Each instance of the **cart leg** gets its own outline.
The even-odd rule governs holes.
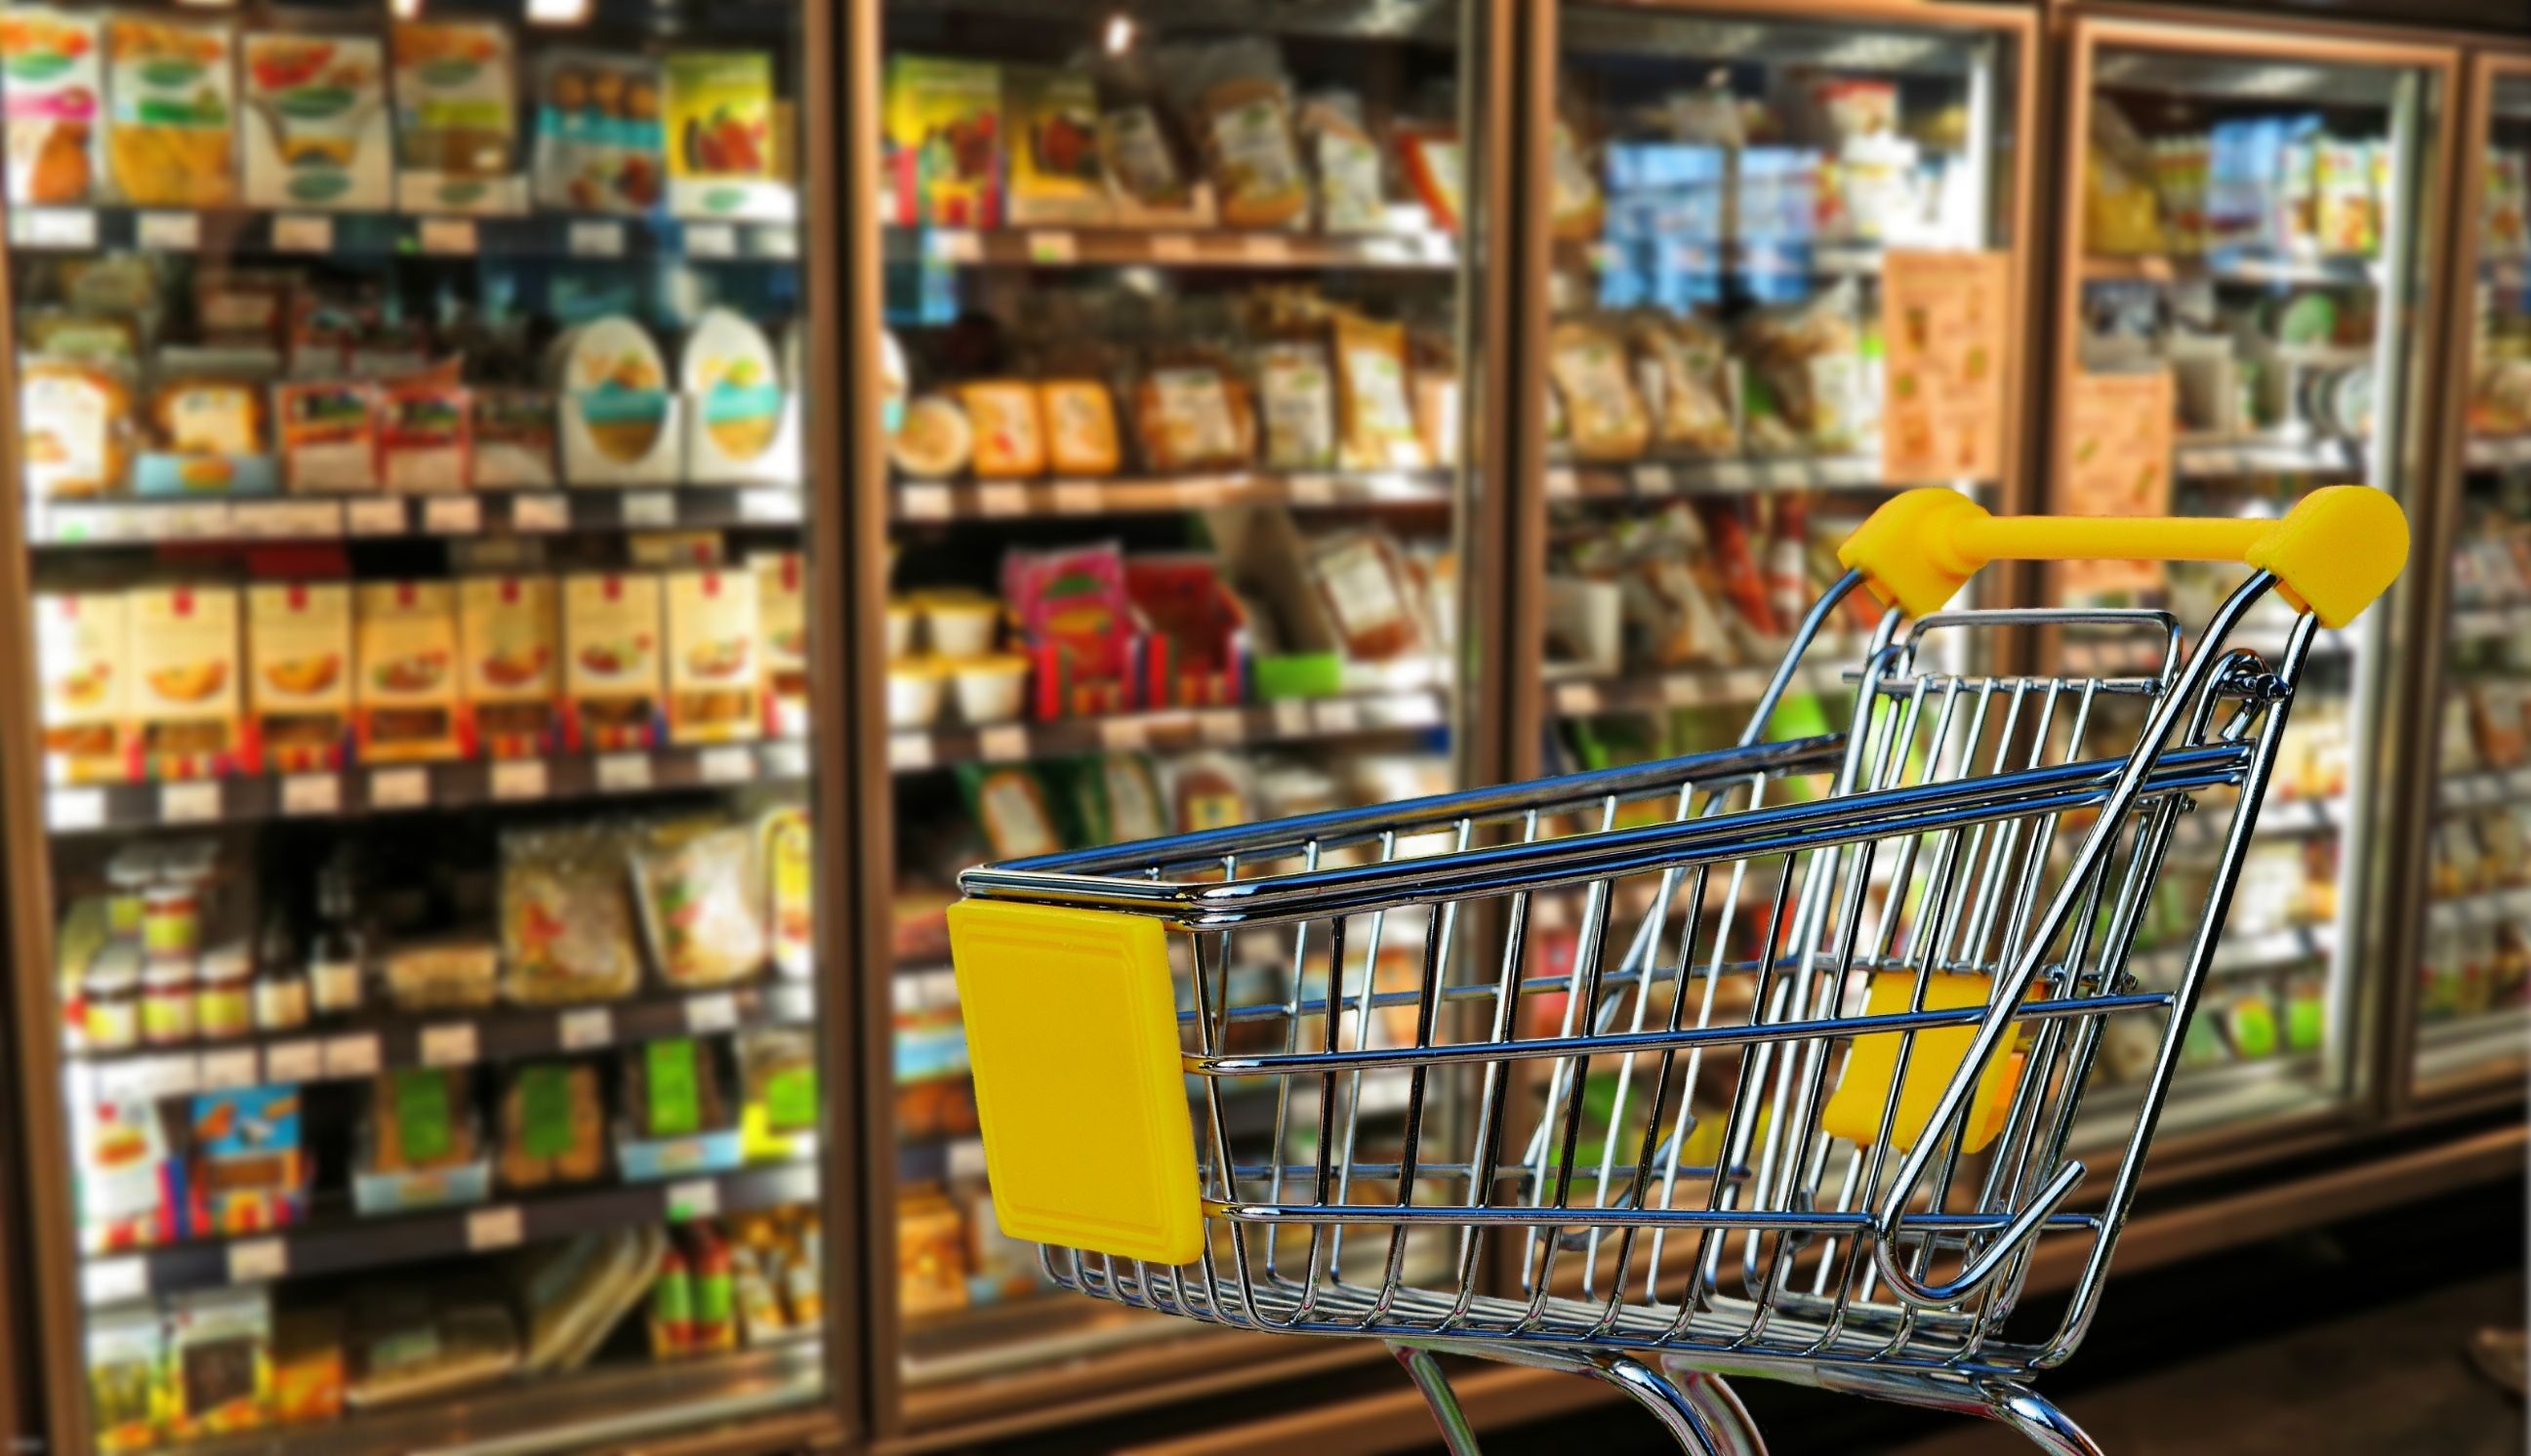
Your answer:
[[[1982,1387],[1992,1418],[2016,1429],[2051,1456],[2105,1456],[2100,1447],[2059,1408],[2027,1387],[1999,1381]]]
[[[1626,1355],[1603,1356],[1593,1360],[1594,1372],[1647,1409],[1679,1444],[1686,1456],[1767,1456],[1765,1445],[1736,1395],[1720,1377],[1702,1372],[1678,1368],[1665,1374]]]
[[[1388,1348],[1424,1396],[1450,1456],[1482,1456],[1475,1432],[1468,1423],[1433,1350],[1390,1343]]]

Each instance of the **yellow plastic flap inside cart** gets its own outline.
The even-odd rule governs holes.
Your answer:
[[[1879,1136],[1903,1033],[1885,1032],[1854,1036],[1838,1085],[1823,1116],[1822,1128],[1831,1134],[1869,1147]],[[1961,1065],[1977,1031],[1974,1024],[1916,1032],[1890,1139],[1897,1150],[1911,1150],[1922,1138],[1937,1103]],[[1969,1133],[1963,1151],[1976,1152],[1987,1147],[2000,1130],[2024,1056],[2007,1044],[1982,1069],[1969,1109]],[[1929,977],[1923,1010],[1936,1011],[1985,1006],[1993,988],[1993,979],[1982,975],[1939,973]],[[1873,978],[1865,1013],[1874,1017],[1907,1012],[1917,977],[1910,973],[1884,973]]]
[[[1005,1234],[1017,1238],[1173,1265],[1196,1260],[1202,1247],[1201,1194],[1163,930],[1150,919],[1078,909],[966,899],[946,913],[995,1214]]]

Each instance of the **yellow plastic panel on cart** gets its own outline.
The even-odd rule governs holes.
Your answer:
[[[1174,1265],[1196,1260],[1202,1249],[1201,1194],[1163,930],[1150,919],[1069,908],[966,900],[947,911],[951,945],[995,1213],[1008,1236]]]
[[[1823,1116],[1822,1127],[1829,1134],[1868,1146],[1878,1139],[1903,1033],[1885,1032],[1854,1036],[1838,1086]],[[1890,1139],[1896,1149],[1911,1150],[1922,1137],[1938,1101],[1960,1067],[1977,1031],[1974,1024],[1916,1032]],[[2009,1109],[2009,1093],[2024,1060],[2020,1050],[2001,1050],[1989,1061],[1979,1077],[1969,1110],[1969,1134],[1963,1151],[1980,1151],[1996,1138]],[[1935,1011],[1986,1005],[1993,980],[1983,975],[1939,973],[1929,977],[1923,1010]],[[1916,977],[1905,973],[1886,973],[1874,977],[1867,999],[1866,1015],[1893,1015],[1908,1012]]]

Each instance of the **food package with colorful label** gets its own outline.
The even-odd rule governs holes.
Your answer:
[[[126,373],[118,367],[83,360],[44,358],[28,361],[20,369],[20,453],[28,495],[38,499],[94,497],[114,493],[124,486],[133,459],[134,394]]]
[[[1079,478],[1113,476],[1121,467],[1121,449],[1113,398],[1106,384],[1095,379],[1047,379],[1040,387],[1048,468],[1058,476]]]
[[[1025,380],[984,380],[965,385],[959,392],[975,433],[973,468],[978,478],[1028,478],[1043,474],[1046,464],[1044,427],[1038,389]]]
[[[361,758],[370,762],[419,761],[460,756],[457,616],[454,585],[445,581],[404,581],[364,582],[357,588],[355,721]]]
[[[399,22],[392,35],[398,203],[407,211],[498,214],[525,211],[529,191],[520,167],[517,77],[511,32],[497,24],[470,22]]]
[[[661,824],[634,854],[634,885],[653,966],[664,982],[678,989],[703,989],[752,979],[764,969],[768,948],[763,922],[764,898],[759,841],[751,826],[703,819]]]
[[[1548,371],[1562,405],[1574,455],[1589,461],[1632,460],[1643,455],[1651,439],[1652,421],[1630,376],[1626,347],[1613,329],[1587,320],[1566,320],[1550,330]]]
[[[248,32],[243,41],[245,104],[244,165],[246,201],[256,207],[382,210],[394,205],[386,48],[376,37],[277,30]]]
[[[355,1208],[366,1216],[485,1202],[490,1192],[490,1164],[472,1094],[471,1067],[396,1067],[372,1077],[352,1176]]]
[[[656,207],[665,194],[662,79],[655,60],[637,55],[561,48],[538,54],[533,184],[535,205],[552,210],[646,213]]]
[[[167,778],[197,778],[234,771],[241,745],[241,628],[238,592],[227,587],[177,585],[137,589],[129,597],[129,656],[133,670],[130,735],[148,774]]]
[[[1000,592],[1017,618],[1021,644],[1033,659],[1038,716],[1046,717],[1113,712],[1139,705],[1139,663],[1145,643],[1139,617],[1125,588],[1122,553],[1112,541],[1041,551],[1013,551],[1004,556]]]
[[[1098,148],[1098,96],[1089,75],[1050,68],[1012,66],[1004,72],[1005,92],[1015,139],[1009,157],[1009,221],[1015,225],[1092,226],[1108,222],[1111,210],[1101,172]]]
[[[200,208],[237,204],[235,29],[226,24],[185,22],[119,15],[107,19],[108,156],[115,199],[134,205]]]
[[[379,390],[381,476],[388,491],[412,493],[448,493],[469,489],[471,471],[473,406],[466,387],[429,377],[395,381]]]
[[[1431,463],[1415,421],[1410,400],[1406,331],[1402,324],[1368,319],[1348,311],[1338,311],[1333,322],[1335,369],[1338,382],[1339,461],[1348,470],[1409,470],[1427,468]]]
[[[769,53],[743,51],[674,51],[663,58],[669,210],[676,216],[787,221],[797,213],[796,195],[781,169],[782,139],[776,132],[783,115],[774,99],[773,62]]]
[[[556,405],[553,395],[538,389],[477,387],[470,389],[474,412],[472,424],[473,446],[471,484],[478,489],[531,490],[551,488],[556,482]]]
[[[765,921],[775,969],[785,977],[803,980],[813,974],[815,916],[815,844],[813,828],[806,811],[797,806],[782,806],[767,811],[758,823],[767,891]],[[777,1124],[789,1124],[793,1119],[776,1117]]]
[[[265,1233],[297,1224],[305,1218],[311,1168],[301,1132],[301,1088],[287,1085],[218,1091],[196,1095],[191,1102],[192,1170],[189,1179],[189,1227],[196,1238],[228,1237]]]
[[[502,835],[500,907],[504,996],[517,1005],[541,1006],[620,999],[639,989],[641,967],[624,862],[628,846],[622,831],[603,825],[570,824],[507,829]]]
[[[897,225],[988,228],[1004,224],[1002,95],[1001,68],[989,62],[899,54],[889,59],[885,84],[883,173],[889,200],[889,220]]]
[[[86,1321],[85,1352],[90,1418],[96,1450],[102,1453],[139,1453],[162,1449],[168,1440],[178,1398],[168,1358],[165,1326],[155,1304],[144,1303],[93,1311]]]
[[[664,584],[667,642],[667,729],[672,744],[697,744],[754,740],[762,734],[761,685],[757,657],[759,629],[756,576],[751,570],[714,568],[667,573]]]
[[[647,748],[656,745],[663,685],[660,644],[662,621],[659,579],[648,573],[578,573],[565,578],[563,589],[564,676],[567,732],[572,748],[599,752]]]
[[[1272,38],[1244,36],[1173,46],[1154,57],[1154,69],[1169,80],[1177,109],[1201,143],[1224,226],[1289,229],[1306,226],[1312,202],[1308,177],[1302,163],[1291,84]]]
[[[573,485],[666,484],[681,479],[685,465],[679,444],[682,408],[671,388],[666,363],[650,333],[627,315],[609,314],[573,328],[551,347],[551,380],[557,392],[560,452],[564,480]]]
[[[503,1188],[515,1191],[542,1188],[558,1183],[583,1183],[598,1177],[606,1168],[605,1106],[597,1064],[590,1061],[541,1061],[516,1064],[507,1070],[497,1107],[497,1168]],[[620,883],[614,886],[616,901],[623,899]],[[628,940],[624,948],[629,963],[631,948]]]
[[[276,384],[273,391],[280,442],[281,468],[286,488],[296,494],[375,490],[380,482],[378,404],[374,387],[359,379]]]
[[[41,720],[48,780],[77,782],[122,777],[124,770],[123,744],[130,677],[127,599],[121,592],[93,591],[36,596],[35,631],[41,698]]]
[[[690,478],[699,483],[738,483],[797,479],[800,450],[794,398],[784,387],[773,347],[761,329],[743,315],[728,308],[706,308],[688,335],[680,360],[679,384],[694,423],[689,432]]]
[[[459,634],[464,666],[461,684],[465,738],[471,753],[492,757],[528,756],[554,752],[560,742],[561,657],[556,586],[551,577],[503,574],[467,577],[459,583]]]
[[[267,771],[297,772],[341,768],[352,734],[353,592],[342,583],[259,583],[249,587],[247,608],[249,757]]]
[[[1249,389],[1235,370],[1202,351],[1171,351],[1153,360],[1136,382],[1133,404],[1134,432],[1146,467],[1158,474],[1235,468],[1249,464],[1255,453],[1256,421]]]
[[[257,1286],[193,1290],[170,1296],[167,1312],[176,1410],[171,1431],[179,1442],[253,1430],[269,1423],[272,1391],[271,1354],[272,1322],[270,1290]]]
[[[767,733],[783,737],[804,737],[808,727],[809,678],[806,630],[809,612],[804,555],[796,551],[756,553],[749,561],[757,582],[761,691],[766,695]]]
[[[145,496],[219,496],[271,493],[278,485],[277,462],[270,452],[266,391],[261,385],[242,377],[198,374],[163,377],[149,403],[149,447],[139,456],[134,476],[135,493]]]
[[[14,205],[76,205],[94,199],[103,170],[104,45],[100,20],[96,15],[20,4],[0,14],[0,114],[5,114],[7,141],[7,200]]]

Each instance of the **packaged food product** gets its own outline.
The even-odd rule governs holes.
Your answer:
[[[1589,320],[1565,320],[1550,329],[1548,371],[1563,405],[1573,453],[1585,460],[1626,460],[1642,456],[1651,438],[1651,421],[1629,376],[1626,352],[1620,339],[1609,329]]]
[[[776,1136],[816,1131],[820,1117],[816,1038],[804,1028],[760,1028],[742,1034],[737,1041],[742,1104],[746,1120]]]
[[[153,1304],[95,1310],[87,1318],[84,1351],[90,1401],[89,1416],[98,1452],[138,1453],[161,1448],[168,1438],[179,1397],[170,1376],[165,1327]]]
[[[540,390],[491,387],[471,388],[473,448],[471,484],[478,489],[545,489],[556,484],[555,464],[556,438],[555,404],[552,395]]]
[[[197,1094],[190,1106],[192,1164],[188,1181],[189,1225],[196,1234],[231,1236],[266,1232],[297,1223],[303,1216],[310,1167],[303,1139],[301,1089],[285,1086],[234,1090]]]
[[[1169,821],[1160,788],[1149,759],[1140,755],[1107,755],[1074,776],[1074,799],[1089,842],[1119,845],[1167,834]]]
[[[138,369],[141,362],[141,326],[135,318],[40,307],[23,308],[20,316],[22,350],[28,359],[47,358],[97,364],[129,373]],[[0,77],[0,94],[5,94],[5,77]]]
[[[757,584],[761,689],[770,700],[768,716],[775,732],[788,736],[804,732],[808,699],[807,605],[804,558],[798,551],[759,552],[749,559]]]
[[[656,206],[665,194],[661,80],[658,64],[644,55],[577,49],[541,51],[536,60],[536,104],[532,186],[536,206],[545,209],[644,213]]]
[[[958,770],[959,783],[995,860],[1049,853],[1064,848],[1064,840],[1054,816],[1053,804],[1042,779],[1033,768],[1021,765],[961,765]]]
[[[688,1354],[692,1347],[694,1312],[693,1274],[685,1252],[671,1239],[656,1270],[650,1292],[647,1323],[651,1353],[655,1359],[670,1359]]]
[[[468,577],[457,584],[461,659],[462,736],[473,752],[496,758],[552,752],[557,740],[561,657],[555,583],[551,577],[507,575]]]
[[[668,430],[671,415],[666,364],[648,332],[629,316],[606,315],[573,329],[558,342],[557,385],[573,428],[565,434],[565,473],[576,482],[598,479],[607,467],[628,467],[651,458]],[[585,450],[591,460],[573,460],[574,449]]]
[[[794,209],[792,195],[778,168],[772,58],[762,51],[677,51],[663,57],[667,130],[670,211],[678,216],[788,218]]]
[[[974,453],[975,435],[965,410],[950,396],[934,394],[917,397],[908,405],[902,424],[889,440],[890,461],[901,474],[920,478],[942,478],[965,470]]]
[[[503,1083],[497,1112],[497,1171],[503,1186],[514,1191],[540,1188],[556,1182],[584,1182],[598,1176],[605,1168],[605,1114],[596,1066],[591,1062],[520,1062],[509,1069]]]
[[[1397,143],[1407,178],[1426,208],[1433,226],[1441,232],[1457,234],[1464,211],[1462,200],[1466,174],[1465,152],[1454,128],[1434,126],[1400,128]]]
[[[1188,833],[1251,822],[1256,818],[1257,795],[1250,766],[1228,754],[1207,751],[1165,761],[1163,768],[1166,795],[1175,832]]]
[[[249,32],[243,39],[243,70],[246,109],[244,179],[247,204],[257,207],[383,210],[393,201],[385,46],[375,36],[270,30]]]
[[[361,1410],[446,1394],[498,1380],[519,1364],[518,1338],[513,1318],[499,1299],[461,1287],[430,1293],[419,1288],[370,1285],[361,1291],[355,1302],[353,1378],[345,1393],[350,1407]]]
[[[1549,203],[1552,233],[1557,239],[1572,242],[1592,241],[1602,233],[1606,207],[1590,156],[1573,128],[1559,118],[1550,129]]]
[[[163,377],[152,397],[150,410],[151,445],[138,460],[134,482],[138,494],[155,496],[251,493],[270,490],[275,484],[274,461],[268,456],[264,390],[247,379],[204,374]]]
[[[97,15],[23,4],[0,16],[0,111],[5,111],[7,149],[7,200],[16,205],[66,205],[90,201],[102,173],[103,35]]]
[[[1154,472],[1173,473],[1236,467],[1247,463],[1254,452],[1254,419],[1245,388],[1227,367],[1200,354],[1178,354],[1155,361],[1137,382],[1134,401],[1135,434],[1146,465]]]
[[[667,634],[667,730],[671,742],[683,744],[748,740],[760,736],[762,725],[761,681],[756,656],[759,633],[755,574],[714,568],[667,573],[664,582]]]
[[[148,764],[163,775],[194,776],[218,770],[240,748],[240,604],[234,588],[178,586],[134,590],[128,603],[132,734]]]
[[[166,1311],[177,1406],[171,1430],[179,1441],[256,1429],[271,1419],[272,1374],[271,1370],[272,1317],[269,1291],[259,1286],[188,1291],[170,1296]]]
[[[633,914],[625,880],[625,838],[617,831],[592,824],[512,828],[501,835],[501,955],[504,996],[519,1005],[550,1005],[621,998],[639,989],[640,972]]]
[[[677,988],[700,988],[727,984],[754,977],[763,969],[768,951],[762,918],[765,901],[757,839],[749,827],[703,820],[660,825],[633,856],[634,884],[652,963],[662,980]]]
[[[1083,73],[1044,67],[1011,66],[1003,74],[1015,142],[1009,157],[1009,221],[1015,225],[1096,226],[1108,220],[1110,208],[1101,174],[1098,146],[1098,95],[1092,77]]]
[[[411,1011],[480,1008],[492,1004],[499,981],[500,948],[490,937],[478,934],[451,933],[404,941],[387,947],[381,957],[382,978],[391,999],[399,1009]]]
[[[1319,227],[1325,233],[1358,233],[1381,230],[1387,222],[1379,154],[1365,124],[1360,96],[1350,91],[1332,90],[1312,95],[1301,109],[1300,126],[1317,179]]]
[[[805,979],[813,973],[815,920],[814,836],[807,812],[798,806],[776,806],[759,817],[759,827],[766,890],[765,923],[776,972],[794,979]]]
[[[1001,68],[990,62],[906,54],[889,57],[884,91],[885,171],[892,203],[891,221],[904,226],[996,227],[1004,223],[1002,95]]]
[[[1406,333],[1402,324],[1372,320],[1340,309],[1333,320],[1340,429],[1339,461],[1347,470],[1415,469],[1430,465],[1409,405]]]
[[[771,345],[759,327],[732,309],[714,308],[702,313],[687,339],[680,365],[681,388],[694,407],[700,427],[721,457],[733,462],[755,461],[773,448],[781,429],[786,401]]]
[[[520,1369],[525,1375],[575,1370],[646,1294],[659,1255],[654,1230],[627,1228],[591,1233],[524,1250],[510,1261],[507,1281],[517,1300],[526,1342]]]
[[[272,1348],[274,1421],[282,1426],[339,1420],[348,1376],[343,1313],[336,1306],[312,1306],[280,1311],[275,1318]]]
[[[1729,382],[1731,364],[1726,342],[1718,332],[1695,315],[1645,314],[1634,320],[1631,333],[1654,386],[1652,404],[1655,433],[1660,443],[1703,454],[1725,454],[1737,448]]]
[[[434,380],[403,380],[387,384],[379,392],[381,476],[387,489],[396,492],[453,492],[468,489],[472,474],[472,402],[466,387]]]
[[[1461,453],[1460,372],[1456,351],[1446,338],[1429,331],[1420,331],[1411,337],[1410,381],[1415,426],[1431,465],[1444,469],[1456,469]]]
[[[653,1040],[626,1049],[621,1062],[624,1104],[634,1137],[651,1141],[684,1138],[735,1127],[737,1120],[727,1089],[723,1041],[678,1037]]]
[[[967,384],[959,391],[974,431],[974,473],[981,478],[1009,478],[1043,475],[1046,461],[1044,422],[1041,415],[1039,391],[1023,380],[994,380]]]
[[[1324,470],[1336,464],[1335,394],[1325,347],[1316,341],[1282,340],[1263,344],[1258,351],[1258,372],[1265,465],[1279,470]]]
[[[734,1270],[730,1248],[708,1221],[690,1222],[681,1232],[692,1252],[695,1302],[692,1348],[699,1353],[725,1352],[737,1348],[738,1336]]]
[[[1141,96],[1129,96],[1104,108],[1099,115],[1097,140],[1099,162],[1109,196],[1121,221],[1150,226],[1164,223],[1207,227],[1213,221],[1209,188],[1194,184],[1158,109]]]
[[[944,670],[953,692],[960,719],[971,724],[991,724],[1014,720],[1025,712],[1030,660],[1023,655],[999,653],[946,660]]]
[[[142,1040],[142,976],[140,952],[130,940],[109,944],[92,958],[81,985],[81,1020],[82,1044],[85,1050],[102,1053],[132,1050]]]
[[[1012,550],[1004,555],[1000,593],[1015,623],[1018,638],[1041,664],[1041,711],[1079,713],[1121,711],[1138,702],[1140,688],[1131,675],[1142,627],[1126,588],[1122,551],[1114,542],[1101,542],[1042,551]]]
[[[110,16],[105,24],[108,64],[108,155],[118,200],[140,206],[219,207],[237,203],[235,29],[227,24],[163,20],[127,14]]]
[[[887,721],[892,729],[917,729],[930,726],[938,718],[945,676],[939,658],[920,656],[893,660],[887,666]]]
[[[1224,223],[1236,228],[1289,228],[1306,223],[1311,197],[1295,135],[1292,91],[1274,41],[1261,35],[1172,46],[1153,62],[1155,70],[1169,80],[1179,109],[1200,140]]]
[[[564,676],[569,730],[576,745],[599,752],[646,747],[651,743],[663,686],[660,652],[661,613],[658,578],[646,574],[583,573],[566,577],[563,589]]]
[[[1048,465],[1055,476],[1073,477],[1113,476],[1121,468],[1121,451],[1113,400],[1107,386],[1095,379],[1049,379],[1040,386]]]
[[[910,1318],[964,1310],[968,1304],[965,1225],[957,1207],[938,1188],[921,1187],[900,1194],[897,1213],[898,1272],[897,1290],[900,1309]]]
[[[359,380],[284,383],[273,386],[284,485],[293,492],[373,490],[380,483],[378,404],[371,386]]]
[[[399,21],[392,32],[398,205],[407,211],[427,212],[505,213],[524,210],[528,192],[518,161],[517,83],[512,35],[506,28],[490,23]]]
[[[1424,640],[1410,576],[1393,540],[1380,531],[1353,531],[1310,541],[1306,563],[1311,581],[1347,656],[1364,661],[1385,661],[1424,650]]]
[[[96,364],[57,359],[34,359],[21,366],[20,451],[28,494],[42,499],[106,495],[121,488],[131,462],[130,437],[134,406],[130,386],[119,371]]]
[[[42,594],[35,599],[37,664],[40,681],[42,734],[50,771],[67,782],[120,775],[127,701],[132,674],[129,656],[127,598],[120,592]]]
[[[351,737],[353,602],[351,587],[338,583],[265,583],[249,588],[247,610],[249,679],[249,757],[275,772],[295,772],[341,766],[343,752]]]
[[[355,720],[361,757],[373,763],[454,758],[461,753],[457,661],[459,653],[455,589],[451,582],[409,581],[366,581],[357,587]]]
[[[1742,353],[1747,363],[1747,434],[1750,447],[1771,452],[1850,453],[1859,447],[1870,408],[1863,389],[1864,365],[1861,337],[1854,321],[1856,294],[1849,279],[1797,306],[1757,310],[1741,324]]]

